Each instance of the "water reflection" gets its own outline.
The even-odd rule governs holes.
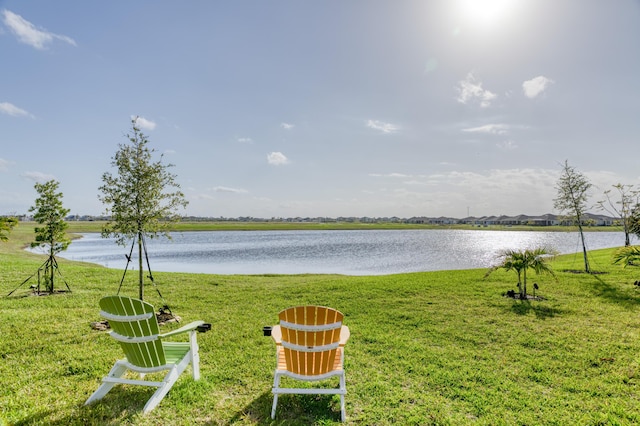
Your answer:
[[[498,252],[505,249],[519,249],[543,246],[564,253],[572,253],[582,251],[578,232],[545,232],[466,230],[356,230],[352,231],[223,231],[174,233],[172,241],[162,238],[146,240],[153,271],[191,272],[223,274],[261,274],[334,273],[350,275],[379,275],[423,271],[484,268],[494,263]],[[125,254],[129,253],[130,247],[117,246],[113,239],[102,239],[98,233],[84,234],[82,239],[74,241],[61,257],[100,264],[114,268],[123,269],[126,263]],[[624,235],[620,232],[592,232],[585,234],[588,250],[624,245]]]

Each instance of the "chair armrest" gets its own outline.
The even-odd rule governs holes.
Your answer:
[[[348,326],[343,325],[341,328],[340,335],[340,340],[339,345],[344,347],[350,337],[350,331]]]
[[[282,332],[279,324],[272,327],[271,336],[274,341],[276,345],[281,345],[282,339]]]
[[[195,330],[200,325],[204,324],[204,321],[200,320],[199,321],[195,321],[181,327],[175,330],[167,332],[167,333],[160,334],[159,337],[162,338],[171,336],[191,331]]]

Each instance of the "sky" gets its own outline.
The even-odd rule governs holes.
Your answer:
[[[136,116],[156,159],[169,164],[189,204],[180,214],[211,217],[448,217],[559,213],[553,209],[557,182],[565,160],[593,184],[589,204],[604,199],[603,192],[619,183],[640,188],[640,0],[355,0],[189,1],[147,0],[105,2],[29,0],[0,0],[0,214],[26,214],[37,198],[34,183],[56,179],[65,205],[75,215],[102,215],[107,209],[98,199],[104,172],[115,172],[111,162]]]

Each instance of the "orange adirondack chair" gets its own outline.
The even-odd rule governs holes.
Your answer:
[[[274,375],[274,382],[272,390],[274,396],[271,417],[275,419],[275,415],[279,394],[339,394],[341,401],[341,418],[344,423],[346,417],[344,397],[346,393],[345,373],[343,368],[344,360],[344,347],[350,336],[350,329],[342,324],[343,314],[335,309],[319,306],[299,306],[286,309],[279,313],[280,324],[273,327],[272,337],[276,344],[277,364]],[[302,381],[320,381],[337,375],[340,379],[339,388],[286,388],[280,387],[280,380],[283,375]]]

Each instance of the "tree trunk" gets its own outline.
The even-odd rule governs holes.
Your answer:
[[[53,294],[54,286],[54,264],[53,260],[54,256],[54,251],[53,247],[54,245],[52,242],[50,245],[50,256],[49,260],[50,268],[50,278],[49,276],[50,282],[50,287],[49,291]]]
[[[138,255],[139,271],[139,299],[143,301],[144,291],[144,284],[143,279],[144,281],[143,266],[143,257],[142,249],[143,251],[142,240],[143,235],[142,232],[138,232],[138,249],[139,257]]]
[[[522,300],[523,296],[523,290],[521,278],[521,272],[519,271],[517,271],[518,277],[518,283],[517,283],[519,292],[519,296]]]
[[[585,267],[585,272],[587,273],[591,273],[590,268],[588,260],[587,252],[582,225],[580,219],[578,221],[578,226],[582,244],[584,261]]]
[[[625,220],[624,234],[625,232],[625,247],[629,247],[630,245],[630,233],[627,225]]]

